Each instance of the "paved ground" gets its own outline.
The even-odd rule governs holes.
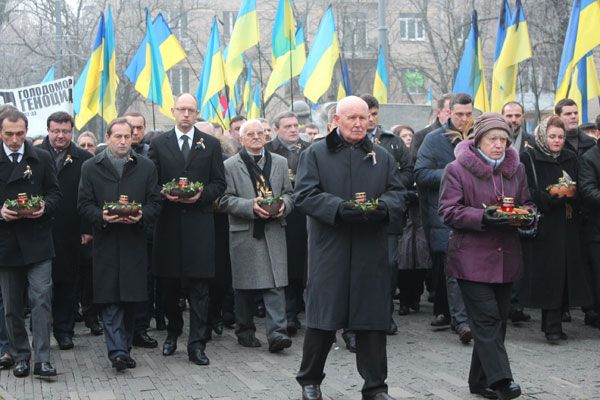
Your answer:
[[[136,369],[117,374],[106,359],[103,337],[94,337],[80,324],[76,327],[75,350],[59,351],[54,342],[52,356],[60,375],[51,381],[34,378],[16,379],[10,371],[0,371],[0,395],[6,399],[71,399],[75,400],[148,399],[300,399],[300,390],[294,379],[301,357],[303,330],[294,340],[293,346],[282,354],[274,355],[267,351],[262,321],[258,319],[260,331],[257,335],[264,345],[259,350],[239,347],[231,329],[209,343],[207,353],[211,361],[210,367],[198,367],[187,362],[184,341],[181,337],[176,355],[164,358],[159,348],[150,350],[134,349],[133,356],[139,364]],[[565,325],[569,340],[556,346],[547,344],[539,330],[540,314],[533,311],[533,321],[509,328],[507,345],[515,379],[523,388],[525,399],[559,400],[572,399],[600,399],[600,330],[585,327],[581,311],[573,311],[573,322]],[[466,382],[472,347],[460,344],[456,335],[449,331],[433,331],[429,325],[431,306],[423,303],[421,313],[395,318],[400,328],[399,334],[388,338],[388,364],[390,393],[400,399],[456,400],[478,398],[469,394]],[[354,356],[341,347],[331,351],[326,369],[327,377],[322,388],[327,399],[360,399],[361,380],[356,371]],[[166,332],[150,331],[162,343]]]

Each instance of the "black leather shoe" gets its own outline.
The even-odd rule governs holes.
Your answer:
[[[417,300],[409,306],[414,312],[419,312],[420,310],[420,305],[419,300]]]
[[[223,315],[223,324],[226,328],[230,329],[234,329],[235,325],[235,318],[234,314],[229,312],[225,312]]]
[[[292,336],[298,333],[299,328],[300,330],[301,324],[297,317],[287,322],[287,333],[291,336]]]
[[[457,329],[456,331],[459,336],[459,339],[462,344],[469,344],[473,338],[472,333],[469,326],[466,324],[461,324]]]
[[[240,336],[242,337],[238,337],[238,343],[244,347],[254,348],[259,347],[261,347],[261,344],[259,340],[254,336]]]
[[[72,338],[66,336],[64,337],[57,337],[56,339],[60,350],[67,350],[72,349],[74,348],[74,344]]]
[[[561,333],[547,333],[545,336],[547,341],[551,344],[558,344],[558,343],[561,339]]]
[[[352,353],[357,353],[356,336],[353,332],[347,332],[342,334],[342,336],[346,344],[346,348]]]
[[[502,384],[494,389],[495,394],[496,392],[498,400],[508,400],[516,398],[521,395],[521,390],[520,386],[512,381]]]
[[[314,384],[310,385],[306,385],[302,387],[302,399],[305,400],[322,400],[322,396],[320,388],[320,385]]]
[[[162,355],[167,356],[173,355],[177,348],[177,338],[175,337],[167,336],[167,337],[163,345]]]
[[[572,320],[572,319],[571,315],[569,311],[566,311],[562,313],[561,320],[563,322],[571,322]]]
[[[185,311],[187,308],[187,302],[186,298],[180,298],[178,301],[178,305],[181,310],[181,311]]]
[[[190,362],[192,362],[197,365],[204,366],[209,365],[210,363],[209,358],[205,355],[204,351],[200,349],[197,349],[192,351],[188,356]]]
[[[442,314],[439,314],[434,318],[430,324],[431,326],[436,327],[442,327],[449,326],[450,324],[450,319],[449,317]]]
[[[273,353],[277,353],[280,352],[285,349],[291,347],[292,342],[290,338],[286,336],[280,336],[282,337],[278,337],[273,340],[269,342],[269,352]]]
[[[394,335],[398,332],[398,328],[397,325],[393,319],[392,320],[390,324],[390,327],[386,332],[387,335]]]
[[[13,359],[11,354],[7,352],[3,352],[5,353],[0,354],[0,368],[5,369],[5,368],[9,368],[14,365],[14,359]]]
[[[127,367],[127,358],[124,356],[116,356],[112,361],[112,367],[116,369],[119,372],[125,370]]]
[[[395,400],[394,398],[387,393],[383,392],[381,392],[371,396],[364,396],[363,394],[363,400]]]
[[[489,388],[485,388],[481,389],[470,389],[470,393],[478,395],[487,399],[495,399],[499,398],[495,391]]]
[[[260,318],[265,318],[266,314],[265,306],[262,304],[257,304],[255,311],[255,317]]]
[[[91,321],[86,321],[85,325],[90,329],[90,333],[95,336],[99,336],[103,334],[103,329],[99,322],[96,320],[89,320]]]
[[[130,369],[136,368],[137,364],[135,360],[131,357],[130,356],[126,358],[126,366],[129,370]]]
[[[57,375],[56,369],[52,366],[50,362],[41,362],[39,363],[35,363],[34,365],[34,369],[33,374],[37,376],[48,377]]]
[[[213,327],[212,328],[215,334],[220,335],[222,335],[223,331],[223,322],[222,320],[218,320],[213,323]]]
[[[133,337],[132,343],[134,347],[153,348],[157,348],[158,344],[157,340],[151,337],[145,332],[138,334]]]
[[[399,307],[398,311],[398,315],[403,316],[408,315],[410,311],[409,306],[402,304],[400,304]]]
[[[30,372],[30,368],[29,361],[25,360],[19,360],[21,361],[17,361],[15,366],[13,370],[13,375],[16,377],[26,377],[28,376]]]
[[[584,321],[585,325],[591,326],[596,328],[600,328],[600,315],[596,312],[593,310],[589,310],[585,312],[585,314]]]
[[[514,323],[521,322],[525,322],[529,321],[531,318],[530,314],[525,313],[523,309],[516,309],[510,313],[510,317],[512,322]]]

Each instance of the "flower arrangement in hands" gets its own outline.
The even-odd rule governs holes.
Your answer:
[[[30,199],[26,193],[19,193],[17,199],[10,200],[6,200],[5,205],[9,210],[17,212],[18,217],[28,216],[38,211],[42,208],[43,202],[43,196],[32,196]]]

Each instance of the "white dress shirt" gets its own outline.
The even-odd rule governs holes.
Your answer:
[[[11,155],[14,153],[10,148],[9,149],[5,143],[3,143],[3,147],[6,154],[8,158],[12,163],[13,160]],[[18,158],[18,162],[21,162],[22,158],[24,154],[24,143],[23,143],[17,152],[19,154]]]
[[[189,139],[188,138],[188,143],[191,151],[192,147],[192,143],[194,134],[194,129],[192,128],[189,132],[185,133],[181,131],[176,127],[175,126],[175,131],[179,148],[182,149],[182,144],[183,146],[184,141],[182,138],[183,135],[186,135]]]

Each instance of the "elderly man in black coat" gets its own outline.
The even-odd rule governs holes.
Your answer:
[[[385,382],[387,375],[386,334],[390,323],[389,313],[391,273],[387,258],[387,241],[388,225],[396,222],[404,212],[404,190],[395,160],[385,149],[366,138],[368,104],[354,95],[338,102],[334,119],[337,127],[325,139],[310,146],[300,157],[294,196],[296,206],[308,217],[308,278],[306,294],[306,330],[302,362],[296,379],[303,386],[303,399],[322,399],[320,385],[324,377],[323,370],[336,330],[346,328],[356,332],[358,370],[365,381],[362,391],[363,399],[390,400]],[[357,192],[365,192],[367,199],[379,199],[377,208],[366,214],[351,201]]]
[[[137,154],[131,150],[132,126],[123,118],[116,118],[107,127],[107,149],[84,163],[81,173],[81,180],[79,188],[78,209],[83,218],[93,228],[93,293],[94,303],[101,305],[108,356],[117,371],[135,367],[136,363],[130,356],[133,335],[135,311],[141,302],[147,301],[147,269],[148,261],[145,231],[147,226],[152,226],[160,211],[160,199],[155,166],[150,160]],[[141,204],[142,209],[138,213],[125,216],[113,215],[103,205],[116,202]],[[126,200],[121,196],[127,196]]]
[[[194,125],[198,109],[197,100],[191,94],[183,93],[176,98],[172,112],[176,122],[174,129],[154,139],[150,144],[149,156],[156,164],[160,185],[183,176],[190,182],[200,181],[204,184],[203,190],[189,199],[181,199],[164,193],[163,207],[155,229],[152,270],[159,281],[165,314],[169,320],[167,329],[168,334],[163,347],[163,356],[171,356],[177,350],[177,338],[181,335],[183,327],[182,309],[177,305],[183,288],[187,293],[190,304],[190,321],[187,351],[189,360],[198,365],[209,365],[209,360],[204,351],[210,332],[208,324],[208,300],[209,280],[215,276],[215,242],[213,210],[213,202],[224,193],[226,186],[222,153],[218,139],[197,130]]]
[[[3,297],[10,350],[16,362],[13,372],[16,377],[29,376],[31,352],[24,320],[24,292],[28,282],[28,296],[30,301],[33,336],[33,346],[36,358],[33,374],[43,376],[55,376],[56,371],[49,361],[50,344],[52,283],[51,274],[52,267],[51,260],[55,256],[52,236],[51,219],[59,207],[61,196],[52,159],[48,152],[34,147],[25,141],[28,124],[27,116],[15,109],[10,109],[0,113],[0,136],[3,144],[0,153],[0,201],[3,205],[0,214],[0,286]],[[33,196],[43,196],[40,209],[27,216],[19,216],[16,211],[9,209],[9,203],[24,195],[31,200]]]
[[[77,211],[77,197],[82,163],[93,156],[88,152],[83,150],[72,142],[74,122],[73,118],[70,114],[61,111],[51,114],[47,119],[47,136],[39,147],[49,152],[55,164],[59,186],[63,196],[58,211],[55,216],[52,230],[56,255],[52,262],[53,296],[52,310],[53,318],[53,332],[60,349],[65,350],[74,348],[73,341],[77,295],[78,272],[80,255],[79,249],[81,244],[85,244],[91,241],[91,232],[83,232],[79,215]]]

